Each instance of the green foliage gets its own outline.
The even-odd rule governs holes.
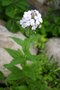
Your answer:
[[[2,72],[0,70],[0,80],[3,80],[4,78],[4,76]]]
[[[16,32],[20,29],[16,22],[19,21],[22,16],[25,10],[26,11],[28,9],[28,5],[26,0],[0,0],[0,19],[2,19],[6,21],[7,23],[6,22],[6,27],[13,32]],[[19,29],[16,29],[17,28]]]
[[[21,86],[11,88],[11,90],[28,90],[26,86],[21,85]]]
[[[4,90],[3,86],[2,88],[1,85],[2,85],[1,82],[4,80],[4,76],[2,72],[0,70],[0,85],[1,83],[0,87],[0,90]]]
[[[2,88],[0,88],[0,90],[5,90]]]
[[[17,39],[17,38],[12,38],[19,44],[23,47],[23,51],[25,49],[26,52],[26,47],[28,49],[30,48],[30,45],[32,43],[34,48],[38,48],[39,51],[39,53],[44,50],[45,47],[45,43],[49,40],[47,38],[45,38],[45,36],[42,35],[36,34],[35,35],[31,35],[30,37],[24,40],[23,42],[22,41],[20,41],[20,39]],[[28,45],[26,46],[26,44]],[[20,42],[20,43],[19,43]],[[25,46],[24,45],[25,45]],[[25,47],[25,48],[24,47]],[[28,53],[27,54],[28,54]]]
[[[36,31],[41,34],[46,35],[46,37],[50,38],[51,37],[60,37],[60,10],[50,10],[47,15],[48,16],[44,17],[44,19],[41,30],[37,31],[39,30]]]
[[[6,68],[11,71],[10,75],[8,75],[8,77],[6,79],[7,86],[9,87],[9,90],[59,90],[60,88],[60,71],[59,67],[58,67],[56,62],[51,58],[51,60],[48,60],[45,55],[44,53],[40,53],[39,55],[32,55],[29,50],[30,46],[31,43],[35,41],[33,40],[37,40],[35,37],[36,36],[32,36],[35,38],[33,39],[31,36],[29,39],[25,39],[24,41],[17,38],[14,38],[13,36],[13,40],[14,40],[20,45],[22,45],[23,52],[21,52],[18,48],[17,52],[16,50],[8,49],[6,49],[8,52],[13,58],[13,61],[12,59],[11,63],[4,65],[5,67]],[[18,66],[16,65],[20,65],[20,69]]]
[[[0,0],[0,19],[2,19],[6,21],[6,26],[9,30],[13,32],[17,32],[19,30],[24,33],[27,37],[30,37],[25,39],[26,40],[21,40],[17,38],[11,37],[15,42],[22,46],[23,53],[19,48],[18,50],[6,49],[9,54],[13,57],[13,60],[8,64],[3,65],[6,66],[4,67],[11,71],[11,72],[6,78],[4,82],[4,83],[1,82],[2,81],[4,80],[4,76],[2,72],[0,72],[0,82],[1,83],[2,83],[2,85],[0,84],[0,89],[1,90],[60,90],[60,68],[52,57],[50,58],[52,59],[48,60],[44,52],[43,52],[45,45],[45,44],[47,40],[45,37],[49,37],[47,38],[54,37],[60,37],[60,12],[59,12],[60,10],[50,10],[52,11],[48,13],[46,17],[43,17],[44,22],[43,20],[42,28],[40,30],[38,29],[37,28],[36,33],[28,28],[25,29],[21,28],[18,21],[20,20],[24,12],[25,11],[29,8],[28,7],[26,0]],[[38,50],[38,51],[37,55],[32,55],[29,50],[32,43],[35,49],[36,47]],[[50,0],[52,1],[54,0]],[[20,69],[19,67],[20,65]]]

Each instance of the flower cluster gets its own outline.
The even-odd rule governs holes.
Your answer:
[[[28,12],[24,12],[24,14],[22,20],[20,20],[20,23],[23,28],[30,27],[31,27],[32,30],[36,30],[36,28],[41,28],[41,24],[43,21],[40,13],[38,12],[40,11],[34,10],[29,10]]]

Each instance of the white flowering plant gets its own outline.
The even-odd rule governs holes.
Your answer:
[[[21,24],[22,28],[27,29],[28,27],[29,31],[30,33],[30,30],[35,31],[35,33],[37,28],[41,28],[41,24],[43,23],[43,20],[41,15],[38,10],[30,10],[26,12],[24,12],[24,14],[21,20],[20,21],[20,26]]]

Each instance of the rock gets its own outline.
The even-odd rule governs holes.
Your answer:
[[[55,9],[60,9],[60,0],[55,0],[55,1],[54,5]]]
[[[46,0],[28,0],[28,1],[31,6],[30,6],[32,9],[36,9],[40,11],[40,14],[41,12],[44,16],[46,12],[46,9],[49,7],[45,5]]]
[[[0,21],[0,25],[6,26],[5,25],[5,21],[1,20]]]
[[[52,55],[53,57],[56,61],[57,62],[58,62],[59,67],[60,65],[60,38],[51,38],[51,40],[50,38],[46,44],[45,50],[46,54],[46,55],[49,59]]]
[[[12,58],[9,54],[4,48],[10,48],[16,50],[19,48],[22,52],[22,46],[19,45],[8,36],[10,36],[22,39],[23,41],[26,37],[20,32],[19,32],[15,34],[8,31],[4,26],[0,25],[0,71],[2,71],[5,77],[11,72],[9,71],[5,68],[4,69],[4,64],[7,64],[11,62],[12,60]],[[32,54],[36,54],[36,51],[31,47],[30,51],[31,51]],[[17,66],[18,66],[18,65],[17,64]]]
[[[47,12],[49,8],[53,8],[58,9],[60,8],[60,0],[55,0],[53,4],[52,4],[50,0],[27,0],[31,6],[32,9],[38,9],[40,12],[41,13],[44,15],[46,15],[46,11]]]

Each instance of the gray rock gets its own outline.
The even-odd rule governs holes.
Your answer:
[[[0,25],[6,26],[5,25],[5,21],[4,20],[0,20]]]
[[[4,69],[4,64],[7,64],[11,62],[12,60],[12,58],[9,54],[4,48],[10,48],[15,50],[20,49],[23,53],[22,48],[23,47],[19,45],[15,42],[8,36],[10,36],[22,39],[23,41],[26,37],[20,32],[19,32],[15,34],[8,31],[4,26],[0,25],[0,71],[2,71],[3,72],[5,77],[11,72],[9,71],[5,68]],[[34,49],[33,48],[33,47],[30,48],[31,54],[36,54],[36,50]],[[21,67],[19,65],[16,66]]]
[[[54,3],[50,3],[52,2],[49,0],[27,0],[31,6],[32,9],[37,9],[44,15],[46,15],[46,13],[48,10],[48,9],[52,8],[56,9],[60,9],[60,0],[55,0]]]
[[[56,61],[57,62],[58,62],[59,67],[60,65],[60,38],[51,38],[51,40],[50,38],[46,44],[45,50],[46,54],[46,55],[49,59],[52,55],[53,57]]]
[[[60,9],[60,0],[55,0],[55,1],[54,5],[55,9]]]

